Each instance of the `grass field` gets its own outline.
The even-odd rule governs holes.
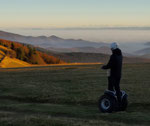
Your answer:
[[[100,69],[101,65],[90,65],[56,66],[48,66],[42,67],[22,68],[0,69],[0,126],[106,126],[110,126],[143,125],[150,126],[150,64],[125,64],[123,70],[123,77],[121,83],[121,88],[127,92],[129,96],[129,105],[127,111],[123,112],[116,112],[109,114],[100,113],[97,106],[97,102],[100,95],[102,95],[107,86],[107,81],[106,72]]]

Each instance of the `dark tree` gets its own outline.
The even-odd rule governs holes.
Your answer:
[[[16,52],[17,54],[17,58],[21,60],[25,60],[24,59],[25,54],[23,48],[17,48]]]
[[[14,50],[15,49],[14,44],[15,43],[11,43],[11,49]]]

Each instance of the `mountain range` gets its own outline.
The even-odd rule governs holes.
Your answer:
[[[1,31],[0,32],[0,38],[3,39],[14,41],[15,41],[23,43],[31,44],[35,46],[38,46],[43,48],[47,48],[51,47],[56,48],[65,48],[82,47],[95,47],[108,46],[108,44],[107,43],[99,42],[93,42],[80,39],[65,39],[58,37],[54,35],[48,37],[44,36],[39,36],[35,37],[31,36],[25,36],[12,33]]]
[[[25,36],[17,34],[1,31],[0,32],[0,39],[15,41],[22,43],[30,44],[35,46],[38,47],[46,49],[53,52],[70,53],[74,52],[75,53],[80,53],[78,52],[85,53],[96,53],[109,54],[110,56],[111,52],[108,43],[100,42],[96,42],[88,41],[80,39],[66,39],[58,37],[54,35],[48,37],[44,36],[36,36],[38,37],[30,36]],[[141,44],[127,43],[120,44],[120,46],[123,51],[123,55],[129,57],[142,56],[144,57],[150,54],[149,49],[150,42],[148,42],[140,49]],[[136,50],[134,53],[130,54],[129,49],[130,47],[130,50]],[[138,47],[139,51],[138,49],[137,51],[135,46],[139,46]]]
[[[98,53],[111,54],[111,51],[109,47],[105,46],[102,46],[97,48],[95,47],[79,47],[65,48],[56,48],[50,47],[46,49],[56,52],[64,52],[68,53],[72,52],[76,52],[91,53]]]

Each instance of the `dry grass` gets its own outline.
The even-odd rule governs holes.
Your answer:
[[[1,61],[0,66],[3,68],[7,68],[20,67],[25,67],[32,66],[28,63],[17,59],[16,58],[12,58],[5,56],[5,58]]]

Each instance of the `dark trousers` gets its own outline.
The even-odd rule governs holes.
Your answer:
[[[118,77],[110,77],[112,76],[108,77],[108,90],[114,91],[115,89],[117,97],[119,103],[121,103],[121,98],[120,85],[120,79],[122,78]]]

